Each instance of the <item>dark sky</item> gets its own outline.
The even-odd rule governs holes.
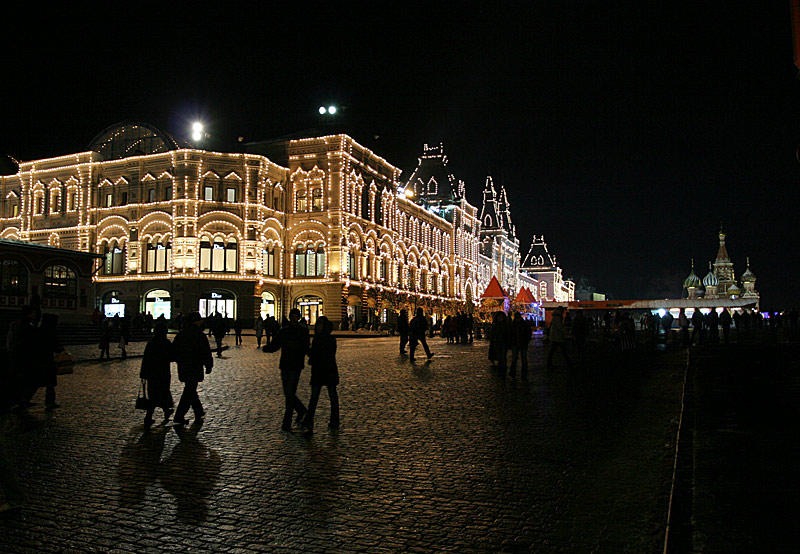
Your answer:
[[[105,127],[124,120],[146,121],[177,135],[186,135],[190,120],[201,117],[210,128],[212,149],[235,150],[237,137],[255,141],[316,126],[319,104],[347,106],[338,121],[357,139],[410,175],[424,144],[443,142],[455,175],[467,183],[469,200],[478,207],[487,171],[506,186],[524,257],[533,234],[543,234],[568,276],[586,275],[595,287],[618,298],[677,296],[693,256],[701,278],[717,252],[717,232],[722,221],[738,276],[749,255],[766,310],[800,304],[797,234],[799,113],[800,81],[793,63],[789,3],[732,1],[699,6],[688,2],[529,2],[521,7],[485,3],[480,9],[465,9],[466,4],[405,4],[389,13],[380,3],[285,7],[203,8],[199,2],[168,9],[161,4],[139,3],[135,13],[108,11],[20,14],[18,26],[3,25],[4,78],[0,87],[0,151],[25,160],[80,151]]]

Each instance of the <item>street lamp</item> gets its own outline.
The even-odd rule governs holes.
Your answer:
[[[199,122],[194,122],[192,125],[192,138],[195,142],[199,142],[203,138],[203,134],[204,128],[203,124]]]

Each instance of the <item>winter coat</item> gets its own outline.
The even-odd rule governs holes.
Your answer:
[[[210,346],[207,338],[195,324],[188,324],[178,333],[173,342],[174,353],[178,368],[178,375],[181,382],[193,381],[200,382],[204,379],[204,367],[210,371],[213,366],[213,359]]]
[[[400,334],[408,334],[410,329],[409,322],[407,314],[401,314],[398,318],[397,329]]]
[[[415,316],[410,322],[409,326],[412,338],[417,338],[424,337],[428,327],[427,319],[423,316]]]
[[[336,386],[339,382],[338,369],[336,359],[337,342],[335,338],[329,334],[315,336],[312,342],[309,354],[308,362],[311,367],[311,378],[310,382],[312,386]]]
[[[141,367],[140,378],[147,380],[147,391],[148,397],[154,406],[166,409],[172,408],[174,404],[170,390],[171,378],[171,362],[175,360],[173,344],[165,337],[155,337],[146,344]]]
[[[263,352],[277,352],[280,348],[281,352],[279,367],[282,370],[292,370],[299,371],[304,369],[305,357],[309,350],[309,333],[308,329],[298,324],[291,324],[280,329],[268,346],[263,347]]]
[[[519,321],[515,319],[512,324],[513,332],[513,341],[512,345],[521,348],[526,348],[531,340],[532,334],[532,330],[528,322],[523,319]]]
[[[562,313],[557,311],[553,315],[551,320],[549,337],[551,342],[564,342],[566,339],[566,331],[563,320]]]

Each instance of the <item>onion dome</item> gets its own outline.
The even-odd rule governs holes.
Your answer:
[[[690,273],[685,279],[683,284],[685,288],[696,288],[700,286],[701,282],[699,278],[696,274],[694,270],[694,263],[692,258],[691,269]]]
[[[702,283],[704,287],[715,287],[719,285],[719,280],[712,270],[711,262],[709,262],[709,271],[707,275],[703,278]]]
[[[741,293],[741,289],[737,286],[735,282],[729,286],[727,290],[727,294],[732,297],[737,296]]]
[[[741,279],[742,283],[751,283],[756,281],[756,275],[750,270],[749,257],[747,259],[747,267],[746,271],[742,274]]]

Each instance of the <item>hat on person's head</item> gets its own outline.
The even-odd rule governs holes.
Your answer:
[[[185,316],[183,320],[184,324],[188,324],[195,323],[202,320],[203,319],[199,312],[191,312]]]

